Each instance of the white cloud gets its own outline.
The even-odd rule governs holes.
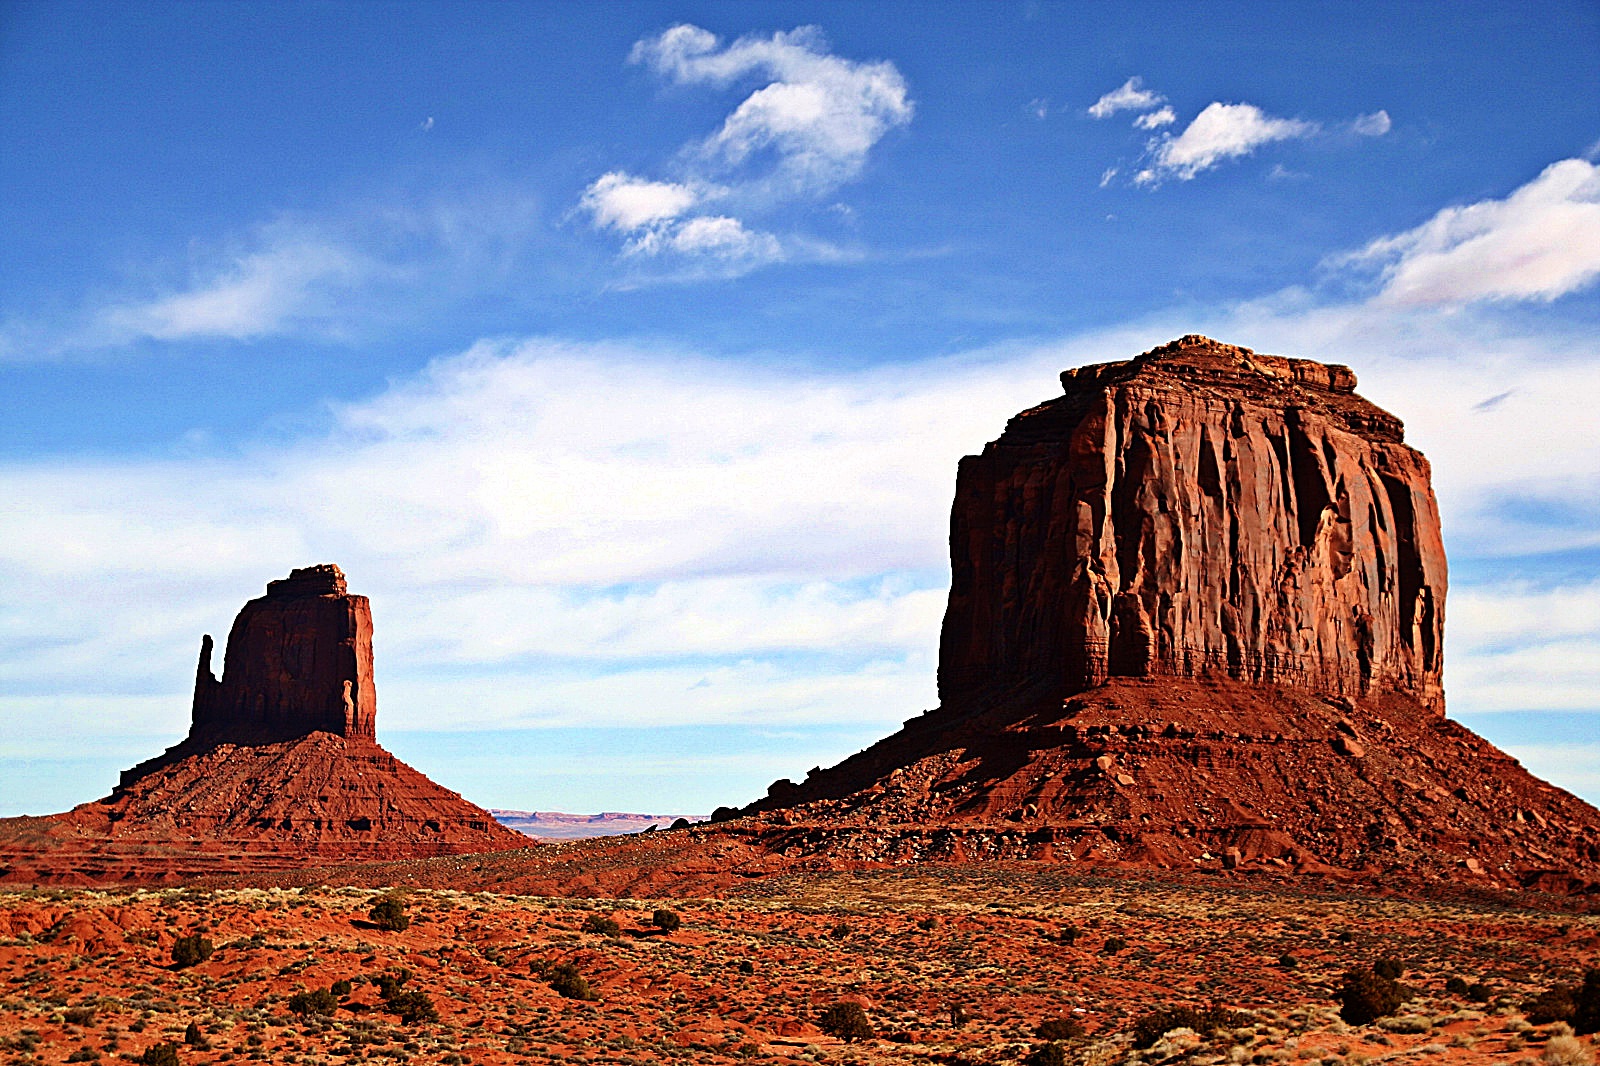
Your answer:
[[[728,44],[699,27],[680,25],[636,43],[629,58],[676,84],[726,88],[745,78],[763,82],[728,114],[716,131],[685,148],[676,164],[683,181],[651,181],[612,171],[590,185],[580,203],[597,225],[634,234],[624,249],[631,254],[673,254],[754,265],[809,253],[819,242],[797,239],[786,241],[751,228],[739,214],[760,213],[782,203],[820,198],[860,176],[872,148],[891,130],[909,123],[914,110],[904,79],[891,62],[857,62],[831,54],[819,30],[809,26],[767,37],[747,36]],[[695,212],[709,200],[718,201],[717,214]]]
[[[1171,107],[1163,107],[1158,110],[1138,116],[1133,123],[1136,128],[1144,130],[1152,130],[1164,127],[1176,122],[1176,114]]]
[[[196,279],[189,289],[139,302],[124,303],[101,309],[86,334],[101,344],[118,344],[146,337],[164,341],[214,337],[246,339],[282,332],[295,320],[318,315],[323,308],[319,297],[329,289],[348,284],[370,271],[370,266],[350,251],[328,242],[297,235],[273,235],[265,249],[240,256],[210,275]]]
[[[1152,141],[1147,149],[1152,163],[1133,178],[1136,184],[1153,185],[1167,179],[1186,181],[1226,160],[1248,155],[1262,145],[1282,140],[1308,136],[1318,129],[1314,123],[1275,117],[1248,103],[1231,104],[1213,102],[1200,112],[1185,130],[1175,137],[1170,134]]]
[[[675,183],[650,181],[633,177],[622,171],[605,173],[585,190],[581,205],[590,212],[598,226],[628,232],[677,218],[693,206],[700,197],[687,186]]]
[[[1371,137],[1382,136],[1390,132],[1392,125],[1391,119],[1387,111],[1381,109],[1375,112],[1359,116],[1351,122],[1351,131],[1357,135]]]
[[[1549,301],[1588,286],[1600,273],[1600,166],[1576,157],[1551,164],[1540,175],[1505,198],[1446,208],[1413,230],[1375,240],[1359,252],[1329,261],[1334,266],[1378,266],[1382,285],[1378,301],[1398,307],[1463,304],[1483,300],[1520,300]]]
[[[1166,99],[1161,94],[1142,88],[1142,78],[1135,76],[1129,78],[1122,86],[1105,94],[1086,110],[1092,118],[1103,119],[1125,110],[1144,110],[1156,107]]]

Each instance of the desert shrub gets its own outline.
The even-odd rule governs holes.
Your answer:
[[[846,923],[841,921],[832,928],[829,932],[830,937],[837,940],[841,940],[850,936],[851,932],[850,926]]]
[[[349,996],[353,990],[351,981],[347,980],[339,980],[331,984],[328,991],[334,996],[341,999]]]
[[[656,928],[669,935],[679,929],[682,923],[680,915],[669,909],[656,909],[652,916],[652,923]]]
[[[419,991],[399,992],[385,1001],[385,1010],[398,1016],[402,1023],[408,1025],[437,1021],[439,1017],[431,999],[426,993]]]
[[[1293,969],[1298,966],[1298,962],[1292,954],[1284,953],[1279,956],[1278,961],[1278,966],[1285,969]]]
[[[1403,975],[1404,969],[1401,963],[1392,957],[1383,957],[1373,964],[1372,971],[1377,976],[1391,980],[1397,980]]]
[[[938,918],[932,915],[928,915],[918,920],[917,926],[924,931],[930,931],[937,927],[938,923]]]
[[[823,1032],[850,1042],[863,1038],[870,1038],[874,1036],[874,1031],[862,1007],[854,1002],[842,1001],[832,1005],[822,1012],[817,1023]]]
[[[1476,1002],[1486,1002],[1492,998],[1493,990],[1487,983],[1477,982],[1469,985],[1466,992],[1468,998]]]
[[[1377,1023],[1379,1027],[1388,1032],[1395,1033],[1416,1035],[1430,1032],[1433,1027],[1431,1019],[1418,1015],[1406,1015],[1394,1017],[1387,1017],[1379,1019]]]
[[[1446,993],[1453,996],[1460,997],[1464,997],[1468,995],[1469,983],[1459,976],[1452,976],[1446,980],[1444,987]]]
[[[1571,1022],[1577,1034],[1589,1034],[1600,1031],[1600,968],[1590,968],[1585,973],[1583,983],[1574,998],[1574,1011]]]
[[[138,1061],[145,1066],[180,1066],[176,1045],[164,1042],[146,1048]]]
[[[378,988],[380,997],[386,1001],[401,993],[402,988],[412,976],[412,972],[406,968],[399,968],[375,975],[369,979],[372,984]]]
[[[1522,1003],[1522,1010],[1528,1021],[1536,1025],[1540,1025],[1558,1021],[1570,1023],[1576,1011],[1575,995],[1576,989],[1567,985],[1557,985]]]
[[[598,914],[590,914],[584,921],[580,928],[580,932],[616,937],[621,935],[621,927],[614,919]]]
[[[550,988],[562,997],[585,1001],[596,1001],[599,997],[585,977],[580,974],[576,966],[569,961],[553,965],[545,964],[540,970]]]
[[[1084,1035],[1084,1028],[1081,1022],[1074,1018],[1062,1017],[1042,1020],[1037,1027],[1034,1034],[1039,1040],[1050,1041],[1076,1039]]]
[[[1557,1035],[1547,1041],[1541,1061],[1548,1066],[1592,1066],[1594,1060],[1592,1054],[1586,1046],[1573,1035]]]
[[[1105,940],[1101,949],[1101,953],[1107,955],[1117,954],[1126,949],[1127,945],[1126,941],[1118,937],[1110,937]]]
[[[68,1056],[65,1061],[69,1063],[96,1062],[101,1061],[101,1053],[85,1045],[81,1047]],[[12,1061],[26,1061],[20,1059]]]
[[[1066,1066],[1069,1060],[1066,1051],[1057,1043],[1045,1043],[1034,1048],[1023,1060],[1024,1066]]]
[[[195,1021],[191,1021],[187,1026],[184,1033],[184,1043],[189,1046],[204,1049],[210,1048],[209,1042],[204,1035]]]
[[[1135,1019],[1132,1025],[1133,1046],[1138,1049],[1150,1048],[1165,1034],[1175,1029],[1186,1028],[1198,1033],[1208,1033],[1216,1028],[1233,1029],[1250,1023],[1252,1019],[1247,1015],[1217,1006],[1203,1008],[1185,1007],[1163,1009],[1145,1014]]]
[[[1075,943],[1081,932],[1075,925],[1068,924],[1063,926],[1059,931],[1057,937],[1059,941],[1069,946]]]
[[[1411,991],[1392,978],[1381,975],[1372,970],[1357,967],[1346,972],[1341,986],[1335,997],[1340,1003],[1340,1016],[1347,1023],[1353,1025],[1366,1025],[1381,1017],[1392,1014],[1402,1004],[1412,997]]]
[[[326,1016],[334,1014],[338,1006],[338,998],[331,990],[302,991],[290,997],[287,1006],[292,1013],[300,1015],[321,1015]]]
[[[755,970],[754,963],[748,959],[744,959],[739,962],[737,966],[738,972],[745,975],[749,975],[754,974]]]
[[[92,1024],[97,1010],[92,1007],[75,1007],[69,1009],[65,1012],[64,1019],[66,1023],[76,1025],[87,1026]]]
[[[397,896],[387,895],[376,901],[368,913],[369,919],[380,929],[387,931],[403,931],[410,926],[410,918],[406,915],[404,901]]]
[[[171,950],[172,961],[180,968],[186,968],[204,961],[212,955],[214,947],[210,940],[198,934],[191,934],[175,941]]]

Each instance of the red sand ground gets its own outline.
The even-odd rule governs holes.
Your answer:
[[[182,1062],[656,1063],[737,1061],[755,1057],[834,1063],[1015,1063],[1038,1045],[1032,1031],[1043,1017],[1077,1017],[1088,1035],[1064,1046],[1073,1062],[1314,1063],[1538,1061],[1552,1029],[1528,1025],[1518,1008],[1526,997],[1597,962],[1600,919],[1485,905],[1383,901],[1290,891],[1072,877],[1057,866],[1024,863],[787,877],[751,883],[721,900],[567,900],[433,889],[410,891],[405,903],[414,923],[404,932],[381,932],[365,919],[378,891],[347,887],[27,891],[0,894],[0,1056],[11,1063],[138,1059],[154,1043],[176,1042]],[[1419,996],[1383,1024],[1351,1028],[1338,1020],[1331,994],[1345,968],[1385,956],[1399,959]],[[1131,1018],[1152,1008],[1215,1002],[1251,1013],[1229,1031],[1174,1037],[1134,1058],[1127,1033]],[[400,967],[414,971],[408,986],[431,997],[441,1020],[409,1026],[384,1011],[369,977]],[[862,1004],[878,1036],[848,1045],[817,1029],[820,1010],[843,999]],[[344,978],[356,987],[330,1018],[294,1016],[287,998]],[[560,997],[535,970],[545,962],[574,964],[602,997],[592,1004]],[[169,962],[173,939],[196,931],[218,945],[209,960],[181,971]],[[1491,986],[1487,1004],[1445,994],[1443,982],[1454,975]],[[684,926],[668,937],[647,924],[658,905],[680,912]],[[615,918],[619,937],[580,932],[586,918]],[[183,1046],[183,1032],[193,1021],[208,1049]]]

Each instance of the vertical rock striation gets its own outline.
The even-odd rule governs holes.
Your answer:
[[[211,671],[212,637],[203,637],[193,702],[191,740],[208,743],[259,743],[292,738],[320,731],[342,736],[349,740],[375,742],[376,697],[373,679],[372,624],[369,599],[348,593],[344,574],[336,565],[327,564],[293,570],[288,578],[269,582],[266,595],[245,604],[230,630],[222,680],[215,678]]]
[[[1427,460],[1403,443],[1403,423],[1355,394],[1355,376],[1347,367],[1264,355],[1192,334],[1129,360],[1065,371],[1063,396],[1015,416],[999,439],[961,462],[951,522],[952,588],[942,633],[939,684],[943,707],[960,710],[1020,697],[1071,694],[1114,677],[1212,677],[1281,684],[1326,694],[1360,696],[1376,688],[1404,693],[1442,714],[1441,668],[1446,567]]]

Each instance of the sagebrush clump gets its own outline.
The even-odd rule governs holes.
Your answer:
[[[1378,973],[1376,969],[1354,968],[1345,973],[1342,984],[1335,997],[1340,1003],[1340,1016],[1349,1025],[1366,1025],[1397,1010],[1399,1006],[1412,998],[1412,991],[1391,977]]]
[[[850,1042],[860,1039],[873,1037],[875,1033],[862,1007],[854,1002],[845,1001],[834,1004],[823,1011],[818,1020],[818,1025],[824,1032]]]
[[[213,954],[214,946],[210,940],[198,934],[191,934],[175,941],[171,950],[171,957],[175,965],[180,968],[187,968],[205,961]]]

